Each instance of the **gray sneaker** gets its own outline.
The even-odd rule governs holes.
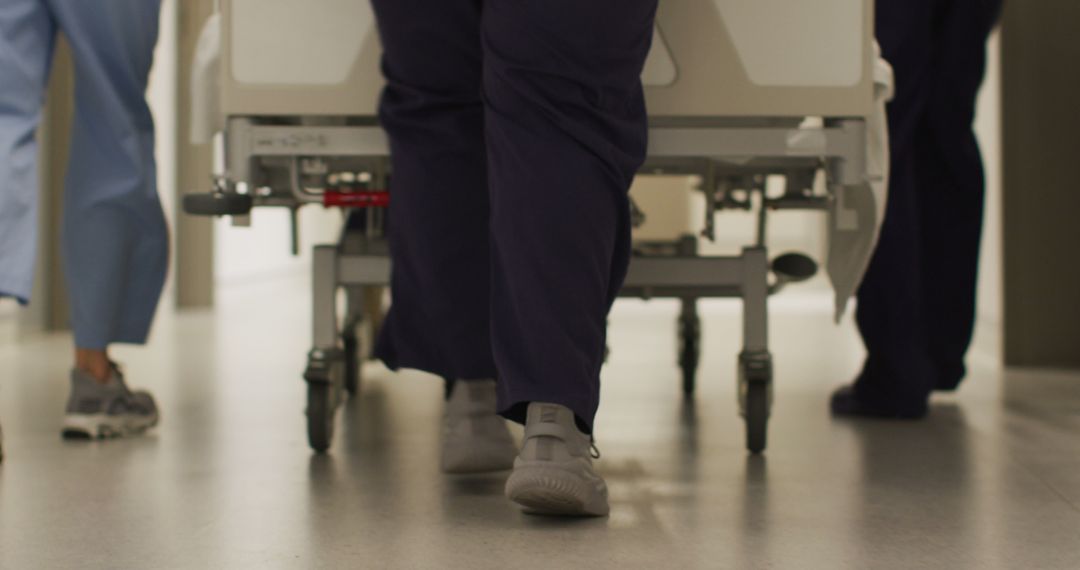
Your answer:
[[[517,449],[504,419],[496,414],[496,385],[494,380],[460,380],[455,383],[444,410],[441,458],[442,471],[449,474],[475,473],[508,470],[513,467]]]
[[[79,370],[71,370],[71,392],[63,421],[62,434],[64,438],[105,438],[137,435],[158,424],[159,414],[153,398],[148,392],[133,392],[127,387],[120,369],[114,365],[107,384],[98,383],[91,375]]]
[[[590,437],[577,429],[573,412],[560,404],[532,403],[528,406],[523,447],[514,464],[514,469],[506,484],[506,494],[509,499],[524,507],[527,513],[535,514],[577,516],[606,516],[609,511],[607,487],[602,477],[594,470],[593,459],[599,457]]]

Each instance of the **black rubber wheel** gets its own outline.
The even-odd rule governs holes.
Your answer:
[[[767,426],[770,412],[769,405],[768,385],[763,382],[751,382],[747,387],[745,410],[746,432],[746,444],[749,451],[754,454],[760,454],[765,450],[767,442]]]
[[[804,254],[794,253],[788,253],[778,257],[772,261],[771,266],[772,271],[781,275],[792,282],[798,282],[805,281],[815,276],[818,271],[818,265],[814,260]]]
[[[332,385],[328,383],[309,382],[308,386],[306,414],[309,444],[313,450],[319,453],[325,452],[329,447],[333,438],[335,409],[333,398]]]
[[[361,376],[360,343],[358,338],[354,335],[347,335],[343,337],[344,353],[344,386],[347,392],[351,395],[357,394],[360,388]]]
[[[386,286],[369,286],[364,288],[364,300],[363,317],[361,323],[366,349],[362,356],[362,360],[375,360],[374,349],[376,342],[380,334],[380,329],[385,320],[387,311],[383,307],[382,299]]]
[[[695,393],[696,387],[696,375],[700,359],[700,325],[698,319],[681,319],[679,332],[680,348],[679,364],[682,372],[682,385],[684,396],[689,397]]]
[[[689,398],[694,396],[696,389],[696,368],[690,367],[684,367],[682,370],[682,386],[684,397]]]
[[[693,341],[685,342],[683,353],[680,358],[680,364],[682,375],[682,387],[684,396],[689,397],[693,396],[696,390],[696,378],[699,356],[696,345]]]
[[[191,193],[183,196],[183,208],[186,213],[193,215],[209,216],[246,215],[252,210],[253,204],[252,196],[245,194],[215,192],[211,193]]]

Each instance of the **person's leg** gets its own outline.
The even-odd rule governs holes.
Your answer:
[[[489,322],[490,279],[487,172],[481,87],[480,0],[373,0],[384,51],[383,67],[387,82],[380,105],[380,120],[391,141],[392,172],[389,235],[393,260],[392,302],[375,353],[393,369],[414,367],[448,379],[442,431],[441,466],[445,472],[458,473],[509,469],[517,451],[504,420],[496,415],[496,369],[492,357]]]
[[[392,368],[415,368],[453,379],[496,378],[496,370],[491,356],[489,322],[489,255],[487,182],[480,83],[481,57],[479,24],[480,0],[372,0],[384,49],[383,68],[387,83],[380,104],[380,120],[390,139],[392,168],[389,238],[394,263],[391,284],[393,302],[381,331],[375,354]]]
[[[484,85],[492,215],[492,334],[494,355],[500,374],[500,406],[507,417],[525,423],[524,442],[506,486],[506,496],[532,513],[601,516],[608,513],[607,486],[592,464],[590,434],[599,402],[599,373],[604,358],[607,313],[624,279],[630,256],[630,210],[627,191],[646,153],[647,122],[640,76],[652,39],[657,0],[486,0],[484,11]]]
[[[65,436],[112,436],[138,432],[157,423],[157,409],[150,395],[128,391],[119,370],[108,360],[107,347],[114,343],[145,343],[169,265],[167,229],[157,192],[154,153],[154,126],[145,96],[158,30],[160,0],[105,0],[89,3],[72,0],[47,0],[55,19],[71,45],[75,65],[76,101],[66,185],[63,227],[63,246],[77,356],[64,427]]]
[[[640,74],[652,40],[656,0],[547,0],[485,0],[483,17],[485,114],[491,193],[492,265],[492,342],[500,380],[500,405],[508,417],[522,422],[529,402],[547,402],[571,408],[583,430],[590,430],[599,402],[599,374],[604,355],[607,314],[625,276],[630,250],[628,188],[646,152],[647,124]]]
[[[977,96],[985,73],[987,39],[1000,14],[1001,0],[951,0],[941,15],[935,34],[937,64],[933,91],[929,99],[917,142],[917,190],[920,194],[921,244],[922,269],[928,277],[923,284],[924,313],[931,357],[937,373],[935,388],[945,390],[956,389],[965,374],[964,358],[971,340],[975,318],[979,251],[983,216],[985,180],[979,146],[973,128]]]
[[[10,0],[0,4],[0,117],[0,297],[11,296],[23,303],[29,302],[33,280],[37,239],[37,207],[38,179],[36,131],[39,122],[54,44],[55,25],[49,12],[40,0]]]
[[[72,46],[76,80],[76,106],[67,176],[63,228],[63,245],[76,345],[84,364],[99,379],[106,348],[110,343],[145,343],[168,267],[168,242],[167,229],[157,192],[154,156],[154,126],[145,96],[158,28],[159,0],[104,0],[93,4],[68,0],[50,0],[50,5],[60,28]]]
[[[39,120],[55,37],[55,26],[48,12],[39,0],[10,0],[0,4],[0,297],[14,297],[22,303],[28,303],[32,287],[37,237],[37,194],[38,190],[35,133]],[[4,456],[0,431],[0,463]]]
[[[940,0],[877,0],[877,35],[885,58],[893,65],[896,75],[897,93],[888,108],[892,162],[889,197],[879,243],[858,292],[856,320],[868,352],[866,362],[854,386],[854,396],[862,403],[887,415],[919,416],[925,413],[927,399],[934,382],[934,369],[926,347],[925,324],[921,310],[923,272],[920,257],[920,212],[916,182],[915,142],[933,80],[935,46],[931,42],[935,15]],[[834,397],[834,411],[845,413]]]

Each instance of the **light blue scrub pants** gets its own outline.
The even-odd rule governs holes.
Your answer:
[[[63,208],[62,247],[71,305],[76,347],[101,350],[111,343],[142,343],[146,340],[165,278],[168,261],[168,232],[156,189],[153,120],[144,96],[158,31],[160,0],[0,0],[0,296],[11,296],[28,303],[32,286],[38,223],[37,202],[38,185],[35,132],[39,122],[57,31],[63,33],[72,47],[76,79],[75,110]]]

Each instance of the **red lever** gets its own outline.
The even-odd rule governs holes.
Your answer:
[[[388,207],[390,200],[389,192],[383,191],[358,191],[354,192],[326,191],[323,195],[323,203],[325,207],[339,207],[362,208],[374,207],[383,208]]]

